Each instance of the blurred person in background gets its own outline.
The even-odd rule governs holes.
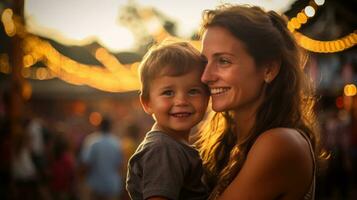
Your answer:
[[[53,199],[58,200],[67,200],[74,199],[75,195],[74,194],[75,172],[75,163],[73,154],[69,151],[68,140],[63,134],[65,134],[60,132],[55,135],[53,139],[49,170],[50,187]]]
[[[14,147],[11,164],[12,173],[12,199],[23,199],[34,200],[39,198],[38,181],[38,172],[36,168],[35,164],[32,159],[32,139],[29,133],[27,128],[30,122],[29,120],[25,120],[22,130],[26,131],[22,134],[19,134],[13,144],[13,149]]]
[[[83,145],[81,155],[81,160],[84,165],[86,169],[86,176],[85,174],[86,183],[89,188],[89,199],[94,200],[111,200],[118,199],[122,190],[122,173],[123,155],[121,145],[117,137],[114,136],[111,132],[111,121],[107,118],[103,118],[102,123],[101,121],[99,132],[93,138],[93,134],[87,137],[91,137],[90,141]]]
[[[326,147],[330,154],[330,159],[328,160],[328,164],[326,172],[325,182],[324,184],[326,188],[322,196],[328,199],[349,199],[349,193],[352,181],[351,179],[353,174],[352,165],[352,161],[349,155],[350,149],[350,134],[351,130],[346,119],[341,119],[343,112],[337,110],[333,110],[328,113],[326,121],[323,126],[324,132],[326,136]]]
[[[127,169],[126,165],[128,164],[129,159],[134,153],[136,149],[140,142],[140,127],[137,123],[132,123],[127,126],[125,133],[122,135],[121,140],[124,158],[124,165],[122,174],[127,174]],[[120,197],[121,200],[126,200],[130,199],[130,198],[126,190],[123,190],[122,194]],[[125,184],[125,179],[123,179],[123,184]]]

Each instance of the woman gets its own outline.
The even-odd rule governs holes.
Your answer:
[[[215,10],[205,11],[203,25],[202,55],[207,63],[201,80],[209,86],[211,94],[213,114],[204,124],[198,144],[207,173],[207,181],[213,189],[210,199],[265,199],[314,199],[316,165],[315,158],[319,153],[319,136],[316,128],[313,107],[315,102],[311,88],[307,86],[308,81],[304,76],[303,68],[304,62],[303,55],[286,26],[286,22],[274,11],[265,12],[258,7],[224,5]]]

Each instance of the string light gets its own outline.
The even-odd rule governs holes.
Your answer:
[[[30,68],[22,68],[21,73],[24,78],[30,78],[31,76],[31,72]]]
[[[299,45],[308,50],[313,52],[322,53],[332,53],[342,51],[349,48],[353,47],[357,42],[357,35],[356,31],[348,35],[339,39],[330,41],[321,41],[313,39],[303,34],[298,32],[294,32],[294,35]]]
[[[309,6],[305,7],[304,11],[307,17],[308,16],[309,17],[313,17],[315,14],[315,10],[312,6]]]
[[[299,12],[297,15],[297,19],[299,23],[304,24],[307,22],[307,17],[304,12]]]
[[[36,76],[37,76],[39,80],[45,80],[47,78],[48,74],[48,70],[46,68],[42,67],[40,69],[39,67],[36,71]]]
[[[106,68],[99,66],[84,65],[68,58],[62,55],[47,42],[40,39],[34,36],[27,36],[24,40],[24,51],[27,53],[31,52],[40,57],[44,58],[42,61],[53,73],[57,77],[71,84],[80,85],[86,84],[92,87],[109,92],[117,92],[137,90],[140,86],[136,73],[133,73],[131,70],[126,68],[112,56],[106,54],[106,50],[96,51],[96,57],[104,56],[105,57],[100,61],[106,64]],[[116,73],[111,72],[108,68],[116,71]],[[42,73],[41,78],[47,78]],[[121,74],[120,78],[116,75]]]
[[[296,17],[293,17],[289,20],[288,25],[288,29],[292,32],[293,32],[298,29],[304,24],[307,23],[308,19],[314,16],[318,7],[324,4],[324,0],[314,0],[316,1],[310,0],[309,5],[307,6],[296,15]],[[296,23],[296,19],[297,17],[297,21]]]
[[[28,54],[29,55],[25,55],[23,58],[23,66],[26,68],[32,66],[35,62],[35,61],[32,55]]]
[[[5,32],[7,35],[11,37],[15,35],[16,33],[16,27],[13,20],[13,11],[10,9],[8,8],[4,10],[1,17],[1,20],[4,26]]]
[[[356,95],[357,91],[356,85],[352,84],[348,84],[344,86],[344,95],[349,97],[354,96]]]
[[[313,1],[317,4],[315,5],[322,6],[325,2],[325,0],[315,0]]]
[[[287,28],[293,33],[298,44],[304,48],[310,51],[320,53],[332,53],[342,51],[349,48],[353,47],[357,42],[357,38],[356,31],[352,32],[346,36],[339,39],[328,41],[321,41],[313,39],[303,34],[296,31],[302,26],[300,25],[307,23],[308,19],[314,16],[317,8],[314,8],[322,5],[326,2],[323,0],[313,0],[315,1],[310,1],[309,5],[305,7],[302,11],[298,13],[296,17],[292,17],[287,24]]]

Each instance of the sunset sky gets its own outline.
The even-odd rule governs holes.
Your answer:
[[[26,23],[29,31],[38,35],[50,38],[66,45],[83,45],[96,41],[111,51],[116,52],[132,49],[134,44],[134,37],[130,30],[120,24],[119,20],[120,8],[130,2],[134,3],[143,8],[150,7],[154,7],[170,19],[177,23],[177,31],[179,36],[185,38],[189,37],[198,28],[201,18],[201,14],[204,9],[209,9],[223,3],[233,3],[259,5],[267,9],[272,9],[279,12],[283,12],[289,8],[294,0],[249,0],[227,1],[201,0],[182,0],[178,1],[160,0],[138,0],[134,1],[120,0],[56,0],[25,0],[25,13]]]

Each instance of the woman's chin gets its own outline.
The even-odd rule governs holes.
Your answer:
[[[220,105],[218,105],[212,104],[212,110],[216,112],[223,112],[227,110],[226,106]]]

